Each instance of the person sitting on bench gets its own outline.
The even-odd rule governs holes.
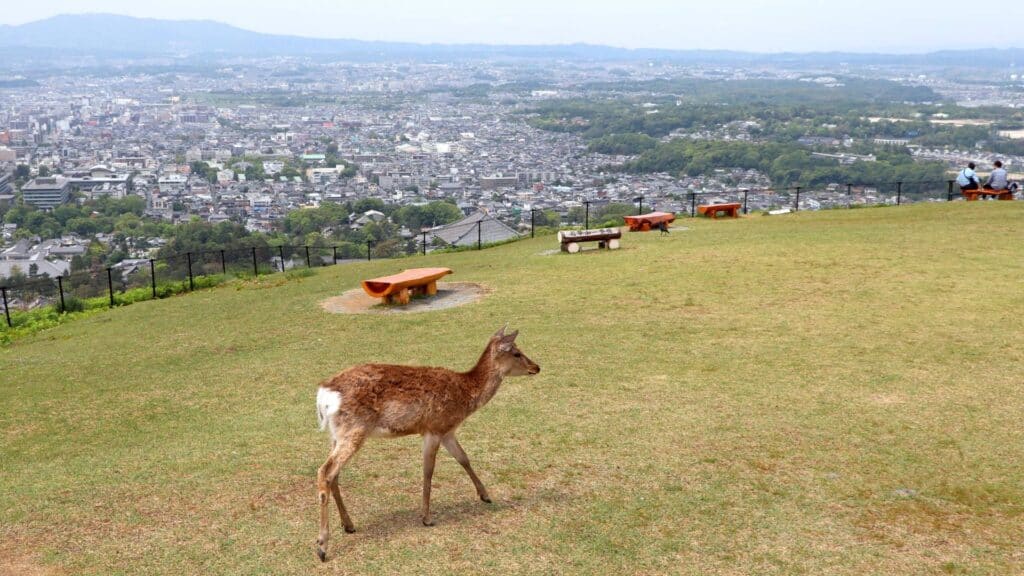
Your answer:
[[[969,162],[967,168],[963,169],[957,176],[956,181],[961,190],[976,190],[980,188],[978,177],[974,171],[975,165],[973,162]]]
[[[1002,162],[998,160],[994,162],[994,168],[984,185],[984,189],[989,190],[1004,190],[1008,189],[1008,178],[1006,170],[1002,166]]]

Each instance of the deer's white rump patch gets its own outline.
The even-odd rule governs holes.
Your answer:
[[[321,430],[325,430],[330,426],[333,435],[333,416],[339,411],[342,398],[340,392],[319,386],[316,399],[318,423]]]

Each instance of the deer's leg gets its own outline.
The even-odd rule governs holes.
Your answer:
[[[445,448],[462,466],[469,476],[472,481],[481,500],[487,503],[491,503],[491,500],[483,484],[472,468],[468,457],[456,438],[454,432],[450,432],[441,438],[441,443]]]
[[[321,561],[326,561],[326,551],[329,538],[329,513],[328,504],[329,492],[333,494],[347,531],[352,527],[351,522],[344,507],[337,484],[337,477],[341,468],[360,448],[365,438],[365,433],[361,430],[350,430],[336,435],[336,441],[332,450],[324,464],[319,468],[317,478],[318,494],[320,509],[320,529],[317,541],[317,554]]]
[[[354,525],[344,505],[340,491],[337,478],[333,481],[330,486],[344,529],[348,533],[354,533],[355,529]]]
[[[436,455],[440,444],[440,437],[430,433],[424,435],[423,452],[423,492],[422,523],[426,526],[431,526],[434,524],[431,518],[430,507],[431,483],[436,459]]]

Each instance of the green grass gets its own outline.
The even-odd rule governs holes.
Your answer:
[[[627,234],[620,251],[544,255],[556,242],[549,236],[487,250],[330,267],[308,277],[230,285],[99,313],[15,341],[0,352],[0,572],[71,574],[450,574],[455,573],[620,574],[1003,574],[1024,572],[1024,426],[1024,225],[1024,203],[929,205],[712,221],[684,219],[671,235]],[[342,473],[340,482],[359,532],[344,535],[335,514],[330,561],[322,567],[313,555],[318,519],[313,475],[327,452],[327,437],[316,430],[313,398],[317,382],[351,364],[370,361],[469,367],[491,333],[507,321],[521,330],[520,347],[544,368],[539,376],[509,380],[491,403],[467,421],[459,436],[496,503],[481,504],[459,465],[442,452],[435,477],[433,529],[419,525],[420,450],[418,438],[371,441]],[[483,301],[458,308],[410,315],[330,315],[317,303],[356,286],[359,279],[416,265],[453,267],[453,280],[481,282],[493,290]]]

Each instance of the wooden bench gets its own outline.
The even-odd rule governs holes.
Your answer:
[[[726,203],[722,204],[718,204],[700,205],[697,207],[698,213],[717,220],[718,213],[725,212],[729,217],[736,218],[738,217],[738,213],[743,204],[738,203]]]
[[[398,274],[361,281],[365,292],[372,297],[379,298],[386,304],[395,304],[404,305],[408,304],[412,295],[434,295],[437,291],[436,281],[440,278],[453,272],[448,268],[415,268],[405,270]]]
[[[630,231],[640,231],[645,232],[659,228],[660,224],[670,225],[675,219],[675,214],[664,212],[652,212],[647,214],[632,216],[625,216],[624,219]]]
[[[980,188],[978,189],[967,190],[961,189],[962,195],[965,197],[966,201],[977,201],[982,198],[991,196],[999,200],[1013,200],[1013,192],[1007,189],[996,190]]]
[[[585,242],[597,241],[599,249],[606,248],[612,250],[620,248],[619,240],[623,232],[617,228],[605,228],[599,229],[575,231],[560,231],[557,235],[562,252],[576,253],[580,252],[582,248],[580,244]]]

